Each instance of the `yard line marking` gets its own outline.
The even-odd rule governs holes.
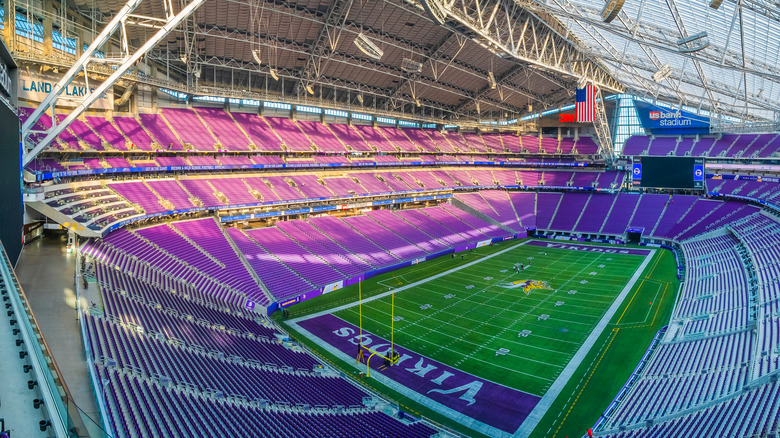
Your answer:
[[[424,345],[458,353],[461,361],[472,360],[487,363],[494,367],[525,375],[541,381],[554,383],[542,385],[544,389],[544,396],[523,423],[512,436],[519,437],[528,437],[550,407],[611,319],[617,311],[657,251],[652,249],[638,267],[629,281],[617,296],[596,325],[576,321],[556,320],[569,324],[578,324],[594,327],[583,343],[571,341],[581,345],[575,354],[560,352],[555,353],[565,354],[568,360],[562,372],[553,380],[507,368],[485,360],[473,357],[476,353],[482,352],[500,336],[510,330],[514,330],[521,324],[528,327],[542,327],[532,321],[523,320],[539,309],[552,304],[556,299],[569,301],[567,293],[570,284],[582,278],[583,273],[596,262],[602,262],[605,254],[600,254],[587,263],[582,260],[595,253],[585,252],[579,256],[575,253],[566,256],[564,265],[579,271],[553,290],[534,302],[522,299],[510,303],[508,294],[495,294],[491,297],[479,302],[487,309],[499,309],[478,322],[482,324],[471,332],[478,335],[491,336],[480,331],[483,326],[494,327],[500,321],[508,319],[500,313],[511,311],[521,313],[530,305],[530,309],[522,316],[498,327],[503,331],[479,344],[458,339],[468,345],[479,345],[478,349],[467,355],[451,349],[455,337],[437,330],[437,334],[446,340],[436,343],[426,339],[424,334],[416,336],[409,332],[405,335],[418,340]],[[460,277],[466,283],[459,283],[457,287],[435,292],[454,293],[456,300],[444,301],[445,305],[424,314],[416,309],[408,309],[407,305],[419,305],[415,294],[402,294],[397,297],[397,303],[410,314],[420,316],[418,320],[406,319],[399,331],[414,329],[420,330],[422,321],[432,321],[436,328],[453,325],[453,319],[477,321],[460,314],[447,321],[441,319],[451,315],[458,307],[471,302],[480,294],[497,286],[494,282],[485,286],[484,275],[495,275],[489,267],[483,276],[461,270],[496,257],[496,263],[503,262],[502,255],[530,242],[525,241],[492,254],[395,289],[391,289],[363,300],[369,307],[384,306],[383,302],[377,301],[394,293],[421,286],[432,281],[446,277],[442,282],[453,283]],[[293,319],[288,323],[295,328],[298,322],[345,310],[351,313],[357,312],[358,301]],[[549,269],[535,269],[527,274],[531,277],[552,276],[561,271],[556,269],[557,263],[548,260]],[[596,282],[585,286],[578,284],[574,287],[587,297],[590,291],[599,291],[594,286]],[[462,287],[472,280],[480,289],[468,294]],[[608,282],[619,276],[606,275],[600,272],[597,282]],[[528,362],[530,359],[512,354],[507,355]],[[593,293],[593,297],[610,298],[601,294]],[[558,309],[554,312],[565,315],[570,313]],[[520,344],[527,348],[538,348],[531,344]],[[509,345],[515,345],[509,341],[501,340]],[[578,331],[574,329],[573,334],[580,336]],[[424,290],[431,291],[428,287],[420,287]],[[598,302],[600,307],[608,303]],[[581,307],[572,303],[573,308]],[[538,260],[546,260],[543,256]],[[368,316],[370,321],[376,320]],[[312,339],[317,337],[307,336]]]
[[[524,245],[529,241],[524,241],[510,247],[492,254],[446,271],[387,292],[381,293],[363,300],[364,304],[375,300],[389,296],[393,293],[400,292],[448,275],[474,265],[480,263],[510,251]],[[316,313],[307,315],[291,320],[292,323],[310,319],[320,316],[337,312],[348,308],[357,306],[360,303],[355,302],[340,306]]]
[[[611,320],[637,281],[643,273],[657,251],[652,249],[650,254],[646,255],[645,259],[608,310],[566,367],[515,433],[514,438],[525,438],[529,437],[563,389]]]

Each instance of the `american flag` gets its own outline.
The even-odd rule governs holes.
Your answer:
[[[595,117],[595,85],[588,85],[584,88],[576,90],[576,122],[593,122]]]

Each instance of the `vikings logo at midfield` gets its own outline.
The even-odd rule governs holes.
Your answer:
[[[502,287],[512,289],[522,288],[525,294],[529,294],[530,291],[534,289],[545,289],[550,290],[552,289],[547,282],[543,281],[535,280],[519,280],[513,282],[507,283],[503,283],[498,286]]]

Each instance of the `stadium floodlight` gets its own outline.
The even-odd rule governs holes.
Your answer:
[[[497,85],[494,74],[492,71],[489,71],[488,74],[488,82],[490,86],[490,89],[496,89]]]
[[[361,32],[354,40],[354,44],[365,54],[371,58],[376,60],[380,60],[383,56],[383,52],[376,44],[371,41]]]
[[[700,51],[706,48],[710,45],[707,32],[705,30],[694,35],[684,38],[680,39],[677,43],[679,51],[685,53],[691,53],[695,52]]]
[[[420,2],[423,8],[433,22],[440,25],[444,25],[447,15],[447,10],[443,3],[439,1],[435,0],[421,0]]]
[[[709,6],[710,6],[710,8],[717,10],[720,6],[723,0],[712,0]]]
[[[605,23],[609,23],[613,21],[617,16],[622,8],[625,0],[609,0],[602,11],[602,19]]]
[[[180,56],[180,58],[181,62],[186,64],[187,62],[187,56],[183,54],[183,55]]]
[[[659,82],[659,83],[665,80],[669,77],[671,76],[672,72],[670,65],[668,63],[664,65],[657,72],[653,74],[652,78],[655,82]]]
[[[402,70],[403,70],[409,73],[420,73],[422,69],[423,64],[419,62],[413,60],[409,58],[403,58],[401,66]]]
[[[314,95],[314,90],[312,86],[311,85],[307,85],[305,88],[305,89],[309,95]]]
[[[259,64],[263,63],[262,62],[261,59],[261,49],[259,48],[252,50],[252,55],[255,61]]]
[[[533,104],[529,103],[527,106],[528,112],[532,112],[533,110]]]
[[[272,78],[276,81],[280,80],[279,79],[276,69],[272,68],[270,70],[270,74]]]
[[[417,98],[415,98],[415,103],[417,107],[421,107],[421,103],[419,99]]]
[[[364,95],[361,94],[357,95],[357,99],[360,104],[363,104],[364,100],[363,96]]]

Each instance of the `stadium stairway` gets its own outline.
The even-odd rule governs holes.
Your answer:
[[[574,230],[577,230],[580,222],[589,204],[593,197],[593,193],[589,194],[588,193],[588,198],[582,208],[572,228],[570,229]]]
[[[174,232],[186,241],[202,254],[216,264],[223,268],[226,267],[224,263],[217,259],[210,253],[191,239],[190,237],[185,234],[173,223],[168,223],[164,225],[166,225]]]
[[[234,240],[230,236],[225,227],[219,226],[219,229],[225,240],[230,246],[247,271],[254,280],[269,302],[273,302],[274,298],[273,296],[252,267]]]
[[[161,111],[157,116],[167,129],[174,137],[182,147],[185,150],[189,149],[193,149],[192,144],[183,140],[180,134],[176,131],[171,123],[165,116]]]
[[[57,223],[64,224],[73,223],[74,221],[72,216],[63,214],[57,209],[48,205],[47,203],[41,200],[42,201],[27,201],[25,205],[33,209]],[[79,234],[84,237],[99,237],[103,234],[100,231],[84,226]]]
[[[452,198],[452,204],[458,208],[486,222],[494,225],[511,234],[514,234],[516,231],[498,221],[497,220],[478,210],[473,208],[467,204],[462,201],[456,196]]]

